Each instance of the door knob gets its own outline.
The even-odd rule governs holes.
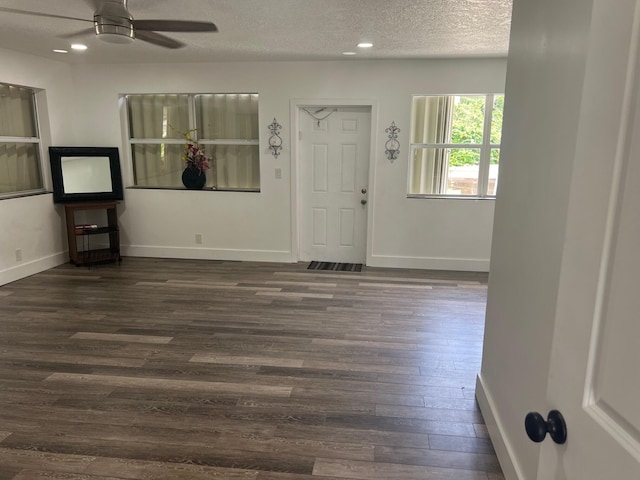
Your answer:
[[[565,444],[567,437],[567,430],[565,421],[561,413],[555,409],[549,412],[546,422],[540,413],[536,412],[531,412],[526,415],[525,420],[525,429],[529,438],[536,443],[543,441],[548,433],[554,442],[560,444]]]
[[[362,205],[366,205],[367,201],[366,199],[362,199],[361,202]]]
[[[362,188],[361,191],[362,194],[366,194],[367,193],[367,189],[366,188]]]

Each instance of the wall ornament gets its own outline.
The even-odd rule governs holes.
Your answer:
[[[388,139],[385,144],[385,153],[388,159],[392,164],[395,159],[396,160],[400,151],[400,144],[398,140],[398,134],[401,130],[395,125],[395,121],[392,121],[391,125],[385,129],[385,132],[388,133]]]
[[[283,142],[280,136],[279,132],[283,127],[277,121],[274,116],[273,122],[268,126],[270,132],[270,136],[268,141],[271,152],[274,158],[276,158],[280,155],[282,148],[282,144]]]

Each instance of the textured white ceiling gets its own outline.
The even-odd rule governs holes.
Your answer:
[[[106,44],[90,33],[69,39],[64,37],[91,27],[91,22],[0,12],[0,47],[72,63],[127,63],[239,61],[401,59],[494,57],[507,55],[512,0],[129,0],[129,10],[135,19],[212,20],[219,28],[219,33],[171,33],[167,35],[187,43],[187,47],[177,50],[164,49],[138,40],[128,45]],[[92,20],[95,0],[0,0],[0,7],[75,17]],[[73,39],[90,47],[85,53],[54,54],[53,48],[68,48]],[[355,44],[364,40],[374,42],[374,47],[366,50],[358,49]],[[357,51],[356,57],[344,57],[343,51]]]

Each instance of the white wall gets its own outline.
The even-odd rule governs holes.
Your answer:
[[[372,166],[375,173],[375,184],[369,188],[373,195],[373,219],[369,265],[380,266],[472,270],[488,270],[494,201],[406,199],[406,193],[411,94],[481,93],[503,92],[506,61],[498,59],[479,60],[377,61],[185,64],[181,65],[78,65],[73,67],[73,77],[76,83],[75,100],[81,107],[74,114],[75,130],[82,144],[97,146],[120,146],[126,186],[131,185],[130,161],[122,135],[118,96],[125,93],[208,92],[256,92],[260,94],[261,157],[261,193],[246,193],[126,189],[121,217],[122,241],[124,255],[295,261],[292,228],[292,167],[290,105],[293,99],[363,99],[376,101],[378,114],[374,121],[375,148]],[[384,156],[385,129],[393,120],[400,127],[401,157],[392,164]],[[275,116],[284,127],[284,149],[277,161],[268,153],[268,126]],[[203,245],[195,245],[195,233],[202,233]],[[274,168],[282,168],[282,179],[275,179]]]
[[[539,446],[528,440],[524,430],[524,417],[530,411],[548,412],[547,387],[557,305],[557,297],[564,251],[570,188],[573,172],[578,124],[581,108],[591,10],[591,2],[582,0],[559,2],[555,0],[514,0],[506,86],[503,138],[498,196],[495,212],[483,361],[478,383],[477,396],[507,480],[531,480],[537,478]]]
[[[64,213],[60,206],[54,206],[51,193],[28,197],[0,200],[0,285],[7,283],[57,265],[65,261],[66,240],[63,229]],[[75,143],[72,116],[69,107],[72,103],[73,80],[69,66],[64,64],[0,49],[0,82],[17,84],[45,90],[45,103],[41,104],[40,116],[44,120],[41,135],[46,142],[49,138],[56,144]],[[48,166],[48,156],[45,149],[44,155],[46,182],[50,188],[50,176]],[[22,260],[16,260],[16,250],[21,250]]]

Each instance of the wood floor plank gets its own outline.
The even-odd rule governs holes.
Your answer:
[[[174,337],[169,337],[150,335],[132,335],[117,333],[84,332],[77,332],[69,338],[75,339],[94,340],[113,341],[124,342],[141,343],[164,344],[169,343]]]
[[[8,448],[0,445],[0,465],[7,469],[18,471],[31,468],[53,471],[57,473],[82,473],[95,458],[91,456],[76,455],[70,454],[55,454],[42,451]]]
[[[429,440],[430,448],[437,450],[441,450],[462,452],[483,453],[494,453],[493,447],[490,441],[486,438],[477,438],[453,436],[435,435],[430,435]]]
[[[262,385],[251,385],[227,382],[210,382],[138,377],[130,377],[110,375],[93,375],[69,373],[53,373],[46,378],[45,382],[75,382],[83,384],[95,384],[115,387],[130,386],[134,385],[141,388],[149,387],[171,390],[188,390],[218,392],[247,394],[254,393],[277,396],[290,396],[292,388]]]
[[[308,298],[323,299],[331,299],[335,296],[332,294],[316,293],[294,292],[287,292],[271,290],[261,290],[256,292],[256,295],[266,296],[283,297],[291,298],[296,299]]]
[[[127,258],[119,265],[97,265],[87,269],[67,264],[0,287],[0,479],[128,480],[281,480],[414,479],[504,480],[474,397],[476,376],[481,360],[487,274],[365,267],[362,272],[307,271],[304,264]]]
[[[115,458],[98,458],[87,467],[85,474],[111,475],[120,479],[139,480],[163,479],[180,480],[256,480],[259,473],[257,470],[252,470],[194,465]]]
[[[426,289],[433,289],[433,285],[411,285],[396,283],[379,283],[363,282],[359,282],[358,285],[360,287],[368,287],[386,289],[402,288],[405,289],[415,289],[419,290]]]
[[[219,446],[212,448],[206,445],[186,445],[171,443],[169,439],[164,443],[123,442],[119,439],[115,440],[104,438],[99,439],[93,438],[88,441],[84,438],[70,435],[40,435],[36,444],[24,434],[14,434],[3,441],[3,446],[18,450],[32,450],[36,448],[47,453],[81,455],[94,457],[103,456],[137,460],[183,464],[193,464],[233,469],[274,471],[311,474],[315,458],[283,452],[261,452],[243,449],[226,448]]]
[[[101,476],[88,475],[84,473],[80,474],[72,473],[61,473],[53,471],[26,469],[12,477],[12,480],[48,480],[52,479],[61,480],[120,480],[116,477],[100,475]]]
[[[28,352],[23,349],[17,350],[12,350],[6,349],[0,353],[0,359],[4,358],[15,360],[28,360],[36,356],[42,361],[60,364],[68,363],[74,365],[94,365],[130,367],[141,367],[147,361],[144,359],[127,357],[109,356],[102,356],[84,353],[68,354],[53,353],[48,351],[38,351],[39,349],[32,348]]]
[[[196,354],[188,361],[196,363],[210,363],[226,365],[241,365],[264,366],[303,367],[303,360],[275,358],[261,357],[237,356],[228,356],[212,354]]]
[[[375,461],[377,462],[445,468],[498,473],[501,471],[495,455],[491,453],[488,454],[437,450],[433,449],[423,449],[377,446],[375,452]]]
[[[376,405],[376,415],[383,417],[412,418],[427,420],[437,420],[455,422],[459,422],[473,424],[477,422],[482,422],[482,418],[479,412],[475,408],[467,409],[439,408],[424,406],[426,407],[399,406],[393,405]]]
[[[404,480],[487,480],[487,475],[483,472],[450,468],[431,467],[375,462],[361,462],[319,458],[314,466],[313,475],[332,475],[350,479],[369,480],[386,480],[398,478]]]

